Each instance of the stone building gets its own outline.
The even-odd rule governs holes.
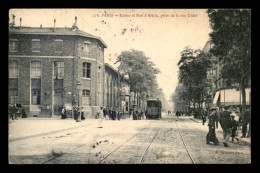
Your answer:
[[[129,111],[130,101],[129,96],[130,98],[130,89],[128,85],[120,80],[119,72],[107,63],[105,63],[105,76],[104,87],[104,106],[107,108],[118,110],[126,115],[126,118],[128,114],[129,116]]]
[[[211,83],[211,87],[209,87],[208,92],[208,101],[205,106],[221,106],[228,105],[237,106],[242,105],[242,97],[241,90],[239,90],[239,85],[237,85],[227,86],[226,82],[224,80],[221,76],[221,70],[223,67],[223,61],[213,55],[212,54],[211,63],[211,67],[208,69],[207,74],[207,80]],[[251,105],[251,87],[246,89],[246,103],[247,105]],[[203,50],[205,53],[209,53],[213,45],[212,41],[208,41],[205,45]]]
[[[62,106],[66,106],[70,115],[73,107],[79,105],[83,107],[83,112],[86,117],[93,117],[99,106],[103,106],[104,102],[103,94],[105,69],[104,66],[104,50],[107,46],[101,38],[92,35],[78,29],[77,24],[77,17],[75,17],[75,23],[69,28],[61,28],[55,27],[56,20],[54,19],[54,27],[25,27],[21,25],[17,27],[14,22],[9,25],[9,52],[8,56],[9,76],[9,104],[22,103],[26,112],[30,116],[37,115],[43,117],[50,117],[56,115],[60,115]]]

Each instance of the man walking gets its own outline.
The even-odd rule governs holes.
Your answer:
[[[242,128],[242,134],[241,138],[246,138],[247,131],[247,127],[250,121],[250,113],[248,107],[245,111],[242,121],[242,125],[243,123]]]
[[[224,142],[223,142],[225,147],[228,147],[229,146],[228,143],[232,133],[232,124],[231,119],[230,112],[228,112],[229,107],[225,105],[224,110],[220,115],[220,123],[223,130],[223,136]]]
[[[97,128],[103,128],[101,125],[102,122],[104,117],[103,110],[102,106],[101,108],[100,106],[100,110],[97,111],[98,118],[99,120],[98,121],[99,127]]]
[[[216,136],[215,129],[216,128],[218,128],[216,124],[218,120],[217,114],[216,113],[216,109],[214,108],[208,117],[209,123],[208,121],[209,131],[206,138],[207,144],[211,144],[209,143],[212,142],[216,145],[220,144],[219,143],[219,142]]]

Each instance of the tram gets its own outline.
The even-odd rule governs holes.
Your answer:
[[[161,115],[162,105],[161,101],[158,99],[151,99],[147,100],[146,118],[149,119],[161,119],[162,117]]]

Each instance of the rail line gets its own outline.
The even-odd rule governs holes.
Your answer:
[[[160,129],[158,129],[156,133],[152,139],[149,143],[149,144],[146,148],[142,155],[141,160],[140,158],[139,164],[141,164],[144,158],[144,157],[146,154],[148,150],[148,149],[153,141],[157,135]]]
[[[177,128],[183,143],[188,154],[193,164],[197,164],[196,163],[189,151],[187,146],[180,131],[178,125],[176,121],[175,121]]]
[[[98,162],[101,163],[105,160],[113,153],[122,147],[128,142],[132,139],[137,135],[140,134],[138,133],[144,130],[144,129],[148,129],[146,128],[151,125],[153,122],[151,123],[147,126],[144,128],[134,135],[132,136],[128,139],[122,144],[120,145],[108,154],[101,160]],[[146,152],[151,143],[157,134],[159,130],[158,129],[156,134],[150,142],[148,147],[146,148],[145,152]],[[144,152],[142,156],[143,158],[144,156]],[[142,159],[141,157],[141,159],[140,162]]]
[[[55,156],[47,160],[44,160],[46,161],[40,163],[40,164],[44,164],[51,161],[56,159],[57,158],[64,156],[72,152],[73,151],[75,151],[87,145],[89,145],[93,143],[93,141],[95,141],[99,138],[103,138],[111,135],[114,133],[110,133],[100,137],[98,137],[93,140],[92,141],[85,144],[83,144],[72,149],[67,151],[68,152],[61,154],[63,155],[57,156]],[[139,133],[137,133],[134,135],[125,142],[124,143],[124,144],[118,147],[110,153],[103,159],[98,163],[100,163],[104,160],[112,153],[118,149],[122,146],[129,141]],[[153,123],[153,122],[151,123],[141,130],[139,132],[143,131],[145,129]],[[85,133],[84,137],[86,135]]]

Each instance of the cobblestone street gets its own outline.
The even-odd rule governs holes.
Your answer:
[[[39,120],[21,119],[9,124],[9,130],[14,137],[17,132],[16,138],[11,138],[9,142],[9,163],[14,164],[115,164],[152,164],[156,163],[161,164],[190,164],[194,163],[231,164],[240,164],[251,163],[251,146],[246,142],[241,141],[238,143],[230,143],[230,147],[224,147],[222,141],[223,134],[219,132],[216,133],[220,142],[219,146],[206,144],[206,137],[208,130],[207,122],[204,126],[200,123],[191,120],[191,117],[181,117],[178,119],[172,116],[163,116],[162,120],[139,120],[125,119],[118,121],[104,120],[103,124],[103,128],[98,128],[97,119],[87,119],[78,124],[73,119],[63,120],[58,119],[54,120]],[[33,133],[29,136],[22,136],[22,131],[26,132],[29,128],[28,121],[36,127],[38,122],[39,131]],[[66,128],[62,125],[47,129],[46,125],[60,124],[62,122],[66,124]],[[44,131],[41,127],[45,121],[49,122],[43,126],[45,126]],[[27,129],[22,126],[27,124]],[[19,127],[19,132],[15,127]]]

